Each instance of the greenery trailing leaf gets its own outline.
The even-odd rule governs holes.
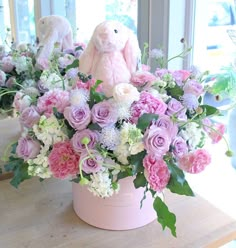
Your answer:
[[[92,88],[91,86],[90,93],[90,100],[89,104],[90,108],[96,103],[98,103],[106,99],[106,97],[103,93],[99,92],[96,91],[97,87],[103,82],[101,80],[97,80],[94,86]]]
[[[168,160],[170,161],[167,161],[167,164],[169,169],[171,173],[171,175],[175,181],[182,185],[185,183],[185,176],[182,170],[177,167],[172,160]]]
[[[72,63],[66,67],[66,71],[73,68],[78,68],[79,66],[79,61],[80,60],[76,59],[72,62],[74,63]]]
[[[155,200],[154,201],[153,206],[157,214],[158,219],[157,217],[158,222],[162,225],[163,230],[167,227],[170,229],[173,236],[176,237],[176,216],[171,212],[169,210],[167,206],[162,200],[160,197],[156,196]]]
[[[180,194],[178,195],[194,196],[194,194],[187,181],[185,179],[183,183],[181,183],[179,182],[176,177],[172,176],[171,177],[168,183],[167,188],[173,193]]]

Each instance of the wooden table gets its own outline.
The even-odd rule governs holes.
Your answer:
[[[111,231],[103,230],[90,226],[79,219],[73,211],[72,204],[71,184],[67,181],[62,181],[54,179],[50,179],[40,183],[36,178],[22,184],[18,190],[9,185],[9,180],[0,181],[0,248],[51,248],[55,247],[62,248],[148,248],[180,248],[184,247],[195,248],[206,247],[210,248],[214,247],[218,247],[236,238],[236,220],[228,216],[198,196],[191,198],[166,193],[166,201],[170,210],[176,214],[177,220],[177,238],[172,237],[168,230],[162,231],[160,224],[155,221],[144,227],[128,231]]]

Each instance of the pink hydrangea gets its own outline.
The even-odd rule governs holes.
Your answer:
[[[167,106],[165,102],[161,99],[155,97],[151,94],[149,92],[145,92],[145,91],[140,94],[140,98],[138,101],[133,103],[131,107],[131,122],[136,123],[138,122],[138,118],[143,114],[145,113],[160,114],[164,114],[167,109]]]
[[[155,191],[160,192],[165,188],[169,181],[170,177],[170,173],[168,169],[167,165],[163,159],[155,156],[156,155],[150,154],[149,154],[145,156],[143,160],[143,165],[145,169],[145,176],[151,188]]]
[[[49,167],[52,173],[55,178],[64,179],[71,175],[73,176],[76,175],[79,171],[79,165],[78,167],[80,157],[79,156],[79,155],[75,153],[69,140],[64,142],[59,142],[54,145],[52,150],[49,155],[48,159],[49,163]]]
[[[152,82],[156,80],[156,77],[151,73],[147,71],[138,71],[134,73],[133,73],[130,80],[133,85],[137,87],[142,87],[146,84]]]
[[[209,153],[204,149],[198,149],[191,153],[187,154],[179,159],[178,162],[180,168],[185,171],[194,174],[199,173],[205,169],[205,167],[211,163],[211,157]]]
[[[38,109],[38,110],[40,113],[44,113],[46,116],[50,116],[53,112],[53,108],[56,108],[58,112],[63,113],[64,109],[68,106],[70,105],[69,98],[69,92],[64,90],[58,89],[53,89],[55,90],[51,90],[45,93],[43,96],[39,97],[37,105]]]

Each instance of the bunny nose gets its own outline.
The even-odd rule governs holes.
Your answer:
[[[108,35],[108,33],[102,33],[101,35],[100,33],[100,38],[103,40],[107,39]]]

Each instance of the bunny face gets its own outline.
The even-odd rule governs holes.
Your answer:
[[[120,51],[124,48],[129,36],[128,31],[129,33],[129,31],[124,25],[119,22],[115,21],[105,21],[97,26],[94,32],[92,39],[97,50],[101,52],[109,52]]]

